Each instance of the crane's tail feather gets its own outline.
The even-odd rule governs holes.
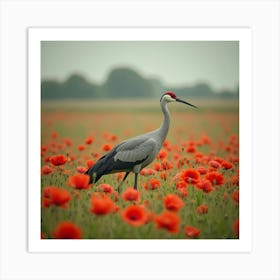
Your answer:
[[[88,169],[85,173],[86,174],[90,176],[90,183],[95,183],[104,175],[113,173],[118,172],[125,172],[133,170],[133,167],[143,162],[147,159],[148,155],[146,158],[133,162],[128,162],[118,160],[120,159],[115,160],[114,157],[116,153],[117,153],[115,149],[113,149],[98,160],[93,166]]]

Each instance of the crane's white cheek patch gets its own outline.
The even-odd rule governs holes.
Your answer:
[[[171,102],[175,101],[171,96],[167,95],[165,97],[166,101]]]

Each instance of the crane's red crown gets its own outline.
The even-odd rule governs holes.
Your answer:
[[[169,95],[170,96],[174,99],[176,99],[176,94],[170,91],[168,92],[166,92],[165,95]]]

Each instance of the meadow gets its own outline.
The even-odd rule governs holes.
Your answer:
[[[239,237],[239,119],[238,102],[214,100],[190,100],[191,103],[199,106],[199,111],[179,104],[169,104],[171,119],[170,129],[165,143],[154,162],[140,172],[137,191],[133,190],[134,175],[130,173],[118,194],[117,188],[124,174],[117,173],[104,176],[95,184],[88,184],[88,176],[83,173],[102,156],[116,145],[126,139],[149,131],[159,127],[163,119],[158,100],[147,101],[135,100],[112,100],[110,101],[64,101],[42,102],[41,113],[41,238],[78,239],[208,239],[233,239]]]

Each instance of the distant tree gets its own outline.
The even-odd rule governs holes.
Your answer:
[[[192,86],[174,87],[164,86],[160,80],[156,78],[147,79],[143,77],[135,70],[123,67],[114,69],[110,72],[107,79],[103,85],[97,85],[90,82],[81,75],[79,74],[74,74],[68,77],[64,82],[60,82],[53,80],[46,80],[41,82],[41,99],[85,99],[108,98],[157,98],[162,94],[164,90],[172,90],[179,96],[183,98],[226,98],[239,99],[239,86],[237,85],[235,89],[231,90],[226,89],[221,91],[214,91],[208,83],[202,82]]]
[[[98,92],[97,87],[90,83],[82,76],[77,74],[72,74],[63,85],[63,92],[67,97],[68,98],[96,98],[98,94]]]
[[[135,71],[129,68],[119,68],[112,70],[109,74],[106,84],[106,92],[108,97],[115,98],[135,98],[150,97],[154,97],[153,87],[149,80],[145,79],[141,76]]]
[[[41,98],[44,99],[60,99],[65,97],[63,97],[62,88],[62,84],[56,81],[50,80],[46,80],[41,83]]]
[[[72,74],[66,81],[62,83],[55,81],[43,81],[41,85],[41,89],[42,99],[58,99],[69,98],[73,99],[88,98],[98,98],[99,96],[98,86],[96,86],[90,83],[82,76],[78,74]]]
[[[219,98],[228,99],[238,99],[239,97],[239,89],[237,86],[234,90],[224,89],[218,92],[218,94],[217,94]]]

